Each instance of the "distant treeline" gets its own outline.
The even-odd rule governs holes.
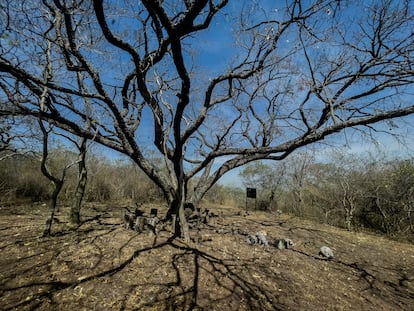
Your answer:
[[[349,230],[367,230],[414,241],[414,159],[380,159],[364,155],[359,156],[338,154],[329,160],[322,163],[315,161],[314,157],[307,154],[299,154],[284,161],[273,164],[259,162],[247,166],[240,174],[246,186],[258,187],[258,197],[256,205],[258,209],[279,209],[291,214],[314,219],[328,224],[345,228]]]
[[[291,214],[316,220],[328,224],[353,230],[367,230],[414,241],[414,159],[379,160],[364,156],[358,157],[346,155],[338,156],[327,164],[315,161],[314,157],[307,154],[299,154],[281,162],[271,163],[258,162],[246,166],[240,174],[241,179],[246,187],[257,187],[257,199],[246,199],[245,189],[216,184],[205,196],[204,201],[211,204],[233,205],[243,208],[273,211],[279,210]],[[108,201],[130,201],[140,203],[164,203],[163,195],[156,185],[133,163],[127,160],[113,160],[89,151],[87,158],[88,180],[84,200],[89,202]],[[40,170],[40,154],[33,153],[8,155],[2,152],[0,164],[0,204],[12,204],[17,201],[42,202],[49,199],[52,189],[50,181],[43,176]],[[49,166],[56,174],[70,163],[76,161],[77,154],[61,147],[51,150],[49,157]],[[60,204],[69,204],[73,198],[77,181],[76,165],[69,169],[59,200]]]
[[[163,194],[157,186],[139,169],[137,165],[125,159],[121,160],[113,160],[93,152],[87,152],[87,172],[88,180],[84,200],[90,202],[115,201],[127,200],[138,203],[155,203],[164,202]],[[0,204],[8,204],[18,201],[43,202],[49,199],[52,191],[50,181],[41,174],[40,167],[41,154],[33,152],[9,155],[4,151],[0,156]],[[215,185],[205,197],[206,200],[214,204],[221,204],[234,205],[236,201],[242,199],[243,194],[241,189],[235,189],[219,185]],[[47,164],[53,173],[59,176],[64,167],[77,161],[77,154],[65,148],[59,147],[50,151]],[[73,198],[77,182],[77,166],[73,165],[67,172],[64,185],[59,197],[61,203],[70,203]]]

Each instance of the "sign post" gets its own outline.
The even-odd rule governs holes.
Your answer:
[[[254,199],[255,203],[255,210],[256,208],[256,196],[257,198],[256,188],[246,188],[246,211],[248,207],[248,199],[251,198],[249,199]]]

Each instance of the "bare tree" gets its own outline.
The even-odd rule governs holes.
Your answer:
[[[310,167],[313,165],[315,160],[313,152],[301,152],[290,157],[285,165],[288,167],[286,174],[288,177],[286,178],[288,186],[292,191],[293,198],[292,199],[292,206],[295,213],[299,215],[303,215],[304,188],[306,184],[306,180],[309,176]]]
[[[366,126],[373,130],[376,122],[408,115],[414,112],[412,101],[413,67],[413,5],[411,1],[386,0],[365,2],[328,0],[308,1],[292,0],[283,5],[257,1],[205,0],[167,1],[120,1],[6,0],[0,7],[1,32],[0,61],[0,101],[9,102],[22,114],[37,116],[72,134],[90,139],[130,157],[162,190],[169,204],[170,214],[178,214],[184,239],[189,239],[183,208],[185,200],[197,204],[206,192],[228,171],[259,159],[282,160],[297,148],[319,141],[346,128]],[[226,64],[204,64],[209,50],[218,38],[217,29],[234,45],[226,45],[221,52]],[[196,191],[188,198],[187,185],[194,176],[198,179]],[[44,51],[47,45],[51,46],[51,62],[47,63]],[[50,67],[48,80],[43,77],[45,63]],[[85,81],[82,87],[76,82],[80,73]],[[39,105],[42,93],[46,99],[44,109]],[[155,152],[164,162],[151,161]],[[84,98],[89,100],[91,109],[85,109]],[[206,67],[215,66],[208,72]]]
[[[78,158],[78,178],[75,192],[75,196],[70,212],[70,222],[75,225],[79,225],[81,223],[80,214],[82,203],[85,193],[87,182],[86,154],[87,148],[87,138],[82,137],[79,145],[78,146],[79,151]]]
[[[74,165],[79,164],[79,174],[75,196],[75,200],[70,211],[70,221],[74,224],[79,224],[80,220],[80,207],[86,185],[86,176],[82,176],[82,174],[87,174],[82,171],[86,169],[85,164],[86,146],[86,142],[82,140],[79,153],[78,158],[58,169],[59,173],[49,167],[48,163],[49,159],[49,138],[51,133],[53,133],[53,127],[46,128],[41,119],[38,119],[39,125],[42,135],[41,171],[43,175],[52,183],[53,189],[48,206],[48,215],[46,219],[45,230],[44,228],[43,236],[49,236],[51,233],[51,229],[57,207],[58,198],[65,182],[68,170]],[[77,222],[72,219],[76,217]]]

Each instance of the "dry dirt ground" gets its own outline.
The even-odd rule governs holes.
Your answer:
[[[47,207],[37,206],[9,206],[0,208],[0,309],[5,310],[376,310],[414,310],[414,245],[395,242],[378,236],[349,232],[288,216],[261,212],[250,212],[246,215],[233,208],[219,207],[213,209],[220,216],[190,233],[199,243],[184,244],[181,240],[170,240],[171,232],[162,230],[157,236],[146,233],[139,234],[122,227],[122,208],[96,204],[83,208],[85,222],[77,229],[68,227],[67,218],[68,210],[64,208],[57,214],[58,223],[52,227],[53,237],[41,238]],[[246,243],[244,233],[254,233],[260,230],[266,231],[268,239],[289,238],[296,244],[292,249],[278,250],[273,247],[253,246]],[[332,261],[317,256],[321,245],[332,246],[336,255]]]

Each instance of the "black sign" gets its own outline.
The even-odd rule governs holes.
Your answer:
[[[256,198],[256,188],[246,188],[246,196],[249,198]]]

